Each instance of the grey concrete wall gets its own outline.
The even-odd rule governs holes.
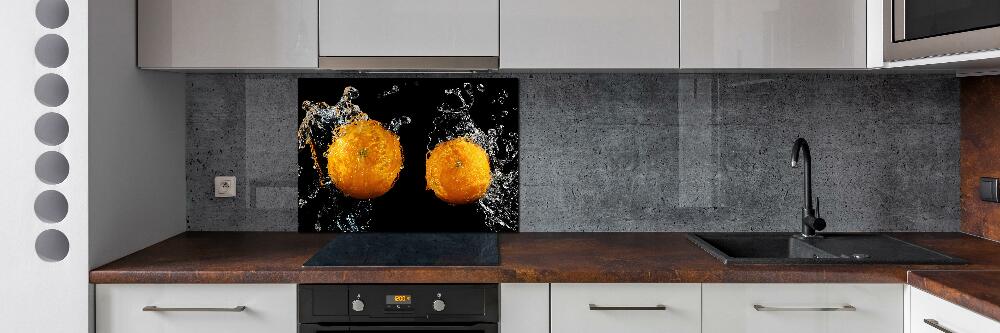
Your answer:
[[[802,199],[801,170],[790,168],[791,143],[799,136],[807,138],[812,146],[815,194],[821,199],[821,215],[829,222],[829,231],[957,231],[959,226],[959,80],[947,75],[896,75],[840,73],[809,74],[477,74],[521,78],[521,231],[796,231]],[[187,151],[188,225],[190,230],[296,230],[296,174],[295,129],[297,118],[296,74],[200,74],[187,76]],[[238,198],[213,198],[212,177],[220,175],[238,176]]]

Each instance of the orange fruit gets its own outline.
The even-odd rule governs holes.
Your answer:
[[[338,128],[327,153],[329,175],[334,185],[347,196],[356,199],[369,199],[378,197],[389,191],[393,186],[402,168],[402,152],[399,137],[395,134],[382,127],[380,123],[374,120],[365,119],[354,121]]]
[[[426,180],[428,189],[432,190],[439,199],[450,204],[456,205],[474,202],[484,196],[492,180],[488,155],[482,147],[465,137],[461,137],[437,144],[429,153],[426,162]]]

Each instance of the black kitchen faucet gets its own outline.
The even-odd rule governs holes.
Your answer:
[[[825,229],[826,225],[825,220],[817,216],[816,210],[814,210],[812,202],[812,187],[811,158],[809,146],[807,142],[804,138],[799,138],[794,142],[791,162],[792,168],[798,168],[800,164],[799,162],[800,150],[802,153],[804,167],[803,178],[803,198],[804,200],[802,210],[802,228],[801,237],[811,238],[812,237],[819,237],[815,232]],[[817,197],[817,209],[819,204]]]

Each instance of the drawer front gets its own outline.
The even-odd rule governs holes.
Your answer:
[[[797,332],[832,333],[838,332],[903,332],[904,285],[900,284],[703,284],[703,332],[710,333],[758,332],[762,333]],[[852,309],[843,307],[853,306],[853,311],[839,311]]]
[[[96,286],[96,328],[98,333],[132,333],[137,332],[156,333],[179,332],[190,333],[229,332],[252,333],[296,333],[296,287],[291,284],[257,285],[246,284],[232,285],[219,285],[105,284]],[[239,306],[246,306],[243,311],[205,311],[204,308],[219,309],[232,309]],[[170,311],[178,308],[203,308],[196,311]],[[164,311],[143,311],[146,306],[155,306]]]
[[[995,321],[918,289],[910,287],[910,308],[909,325],[912,333],[940,333],[944,332],[965,333],[993,333],[1000,332],[1000,322]],[[931,323],[926,322],[925,320],[931,321]],[[932,323],[938,326],[936,328]]]
[[[654,332],[700,332],[701,300],[701,286],[697,284],[551,284],[551,333],[622,332],[637,333]],[[591,304],[597,307],[592,309]]]

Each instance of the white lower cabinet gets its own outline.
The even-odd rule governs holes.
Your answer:
[[[191,333],[228,332],[251,333],[293,333],[297,331],[296,308],[296,286],[292,284],[225,284],[102,284],[96,286],[96,333],[171,333],[176,332]]]
[[[500,285],[501,301],[500,333],[586,333],[590,332],[755,333],[810,332],[815,333],[853,332],[908,333],[1000,333],[1000,323],[917,289],[900,284],[660,284],[518,283]],[[96,333],[171,332],[198,333],[232,332],[249,333],[293,333],[297,331],[297,300],[295,284],[104,284],[96,286]]]
[[[551,333],[621,332],[638,333],[652,332],[696,333],[701,331],[701,284],[551,284]]]
[[[499,328],[501,333],[549,333],[549,283],[505,283],[500,285],[500,319]]]
[[[825,333],[855,332],[903,333],[904,294],[905,286],[901,284],[703,284],[703,333],[765,333],[800,332]]]
[[[910,312],[909,321],[910,333],[939,333],[943,332],[964,333],[995,333],[1000,332],[1000,323],[957,305],[939,298],[916,288],[909,287]]]

